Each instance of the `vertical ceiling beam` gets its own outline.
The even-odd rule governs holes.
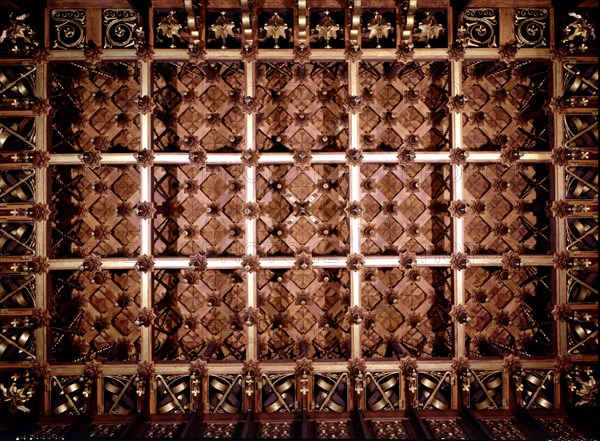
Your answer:
[[[246,217],[245,222],[245,254],[249,256],[257,256],[257,241],[256,218]],[[257,151],[256,140],[256,111],[245,113],[245,146],[246,150]],[[257,167],[248,165],[245,170],[245,203],[256,203],[256,189]],[[245,83],[245,96],[255,98],[256,94],[256,63],[253,61],[244,61]],[[253,326],[247,326],[247,342],[246,359],[251,360],[256,360],[259,356],[257,323]],[[247,293],[246,306],[249,308],[257,308],[257,279],[258,275],[257,271],[246,272]]]
[[[550,201],[560,201],[566,199],[566,165],[558,163],[550,164]],[[567,249],[567,234],[566,219],[560,216],[554,216],[551,220],[551,244],[553,253],[564,253]],[[563,304],[568,302],[567,283],[567,269],[558,267],[553,269],[552,279],[553,291],[552,303]],[[551,128],[550,145],[552,152],[563,147],[565,138],[564,115],[560,113],[553,113],[549,117],[549,123]],[[564,94],[563,77],[563,62],[557,61],[551,63],[549,83],[549,92],[550,98],[560,98]],[[554,322],[556,341],[556,356],[567,355],[568,347],[568,327],[565,321],[559,320]],[[556,397],[560,401],[560,394]]]
[[[464,199],[464,168],[462,164],[451,164],[451,197],[453,201],[458,201]],[[450,60],[450,99],[455,96],[462,95],[462,74],[463,62],[460,60]],[[464,234],[464,221],[462,217],[458,216],[452,216],[452,231],[453,253],[465,253]],[[451,130],[450,148],[455,149],[462,148],[462,113],[458,112],[451,112],[450,116]],[[454,268],[453,271],[453,283],[454,301],[455,305],[462,305],[466,302],[464,290],[464,270]],[[465,343],[465,325],[461,323],[455,323],[455,356],[459,357],[466,356]]]
[[[360,202],[362,197],[360,188],[361,180],[360,165],[349,164],[349,202]],[[360,217],[349,217],[349,233],[350,245],[349,250],[350,254],[361,254],[361,218]],[[348,149],[360,150],[360,119],[359,112],[348,112],[349,126],[349,144]],[[349,97],[359,96],[359,86],[360,82],[359,73],[359,61],[348,60],[348,93]],[[350,307],[361,307],[361,270],[356,271],[350,271]],[[360,358],[362,353],[361,346],[361,324],[351,324],[350,346],[351,358]]]
[[[34,202],[40,204],[48,205],[50,197],[51,177],[47,165],[36,169],[36,176]],[[36,222],[36,230],[35,255],[40,258],[49,258],[49,247],[51,243],[51,229],[49,220],[41,220]],[[49,275],[46,271],[35,275],[35,308],[45,309],[52,304],[51,299],[47,298],[53,294],[49,288]],[[35,116],[36,150],[47,154],[49,150],[51,139],[49,135],[49,118],[47,114],[42,113]],[[35,330],[36,348],[36,363],[49,363],[47,351],[50,346],[48,340],[48,327],[43,326]],[[36,65],[36,75],[35,96],[41,99],[47,99],[49,83],[47,63],[41,62]],[[42,414],[49,415],[51,410],[50,395],[51,391],[44,387],[43,392],[43,398],[41,402]]]
[[[146,255],[151,256],[153,253],[153,224],[152,219],[148,219],[140,218],[140,255]],[[153,172],[152,166],[143,166],[139,165],[140,181],[140,202],[152,202],[153,198],[153,190],[152,186]],[[152,308],[152,271],[140,271],[140,308]],[[152,114],[149,112],[140,114],[141,129],[140,144],[140,150],[145,150],[152,151]],[[147,61],[140,61],[140,68],[141,96],[152,97],[152,69],[151,62]],[[152,336],[151,327],[142,326],[141,330],[140,361],[152,361]]]

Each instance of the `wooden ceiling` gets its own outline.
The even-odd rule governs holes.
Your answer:
[[[549,1],[485,2],[424,1],[329,3],[233,2],[215,5],[189,1],[52,1],[35,12],[26,3],[0,2],[6,16],[0,46],[0,429],[4,436],[273,438],[530,439],[598,437],[587,421],[597,413],[598,290],[597,45],[591,31],[597,20],[597,4],[581,3],[563,15]]]

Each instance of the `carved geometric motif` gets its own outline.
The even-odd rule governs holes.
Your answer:
[[[465,217],[465,244],[467,252],[475,254],[488,253],[504,253],[511,250],[521,253],[546,252],[550,246],[550,220],[545,207],[550,197],[550,188],[549,171],[547,166],[535,165],[525,165],[514,167],[486,164],[488,165],[468,165],[464,167],[465,197],[472,207]]]
[[[453,353],[453,327],[449,317],[449,310],[452,299],[449,270],[442,268],[421,268],[414,270],[394,269],[367,270],[374,276],[373,280],[364,281],[362,285],[362,305],[374,318],[373,325],[363,330],[363,349],[365,356],[378,358],[389,356],[388,340],[394,336],[406,351],[414,356],[425,357],[434,357],[447,356]]]
[[[328,151],[345,149],[348,141],[346,111],[343,106],[347,98],[345,65],[341,63],[321,63],[298,65],[287,63],[260,63],[257,69],[257,99],[262,105],[257,120],[258,127],[256,143],[258,150],[285,151],[303,148],[307,149]]]
[[[259,303],[262,314],[258,327],[261,344],[261,358],[276,359],[293,359],[299,356],[298,342],[302,340],[309,342],[307,356],[322,358],[347,358],[345,345],[348,337],[349,325],[345,317],[348,306],[348,291],[349,279],[347,269],[325,271],[301,270],[261,270],[258,277]]]
[[[396,253],[400,250],[421,254],[447,254],[451,252],[450,224],[451,218],[447,208],[450,198],[450,170],[448,166],[438,165],[415,165],[404,168],[396,166],[368,164],[361,167],[362,186],[365,191],[362,200],[365,210],[363,217],[362,253],[369,254]]]
[[[348,186],[348,178],[344,167],[333,165],[314,165],[309,169],[303,171],[296,167],[286,166],[266,166],[259,168],[257,184],[257,198],[261,208],[261,216],[257,226],[258,240],[262,251],[267,255],[290,255],[296,253],[303,247],[309,248],[314,255],[345,255],[348,241],[348,226],[346,220],[345,203]]]
[[[545,151],[549,149],[548,118],[543,111],[548,95],[548,71],[546,63],[520,62],[506,65],[501,62],[466,62],[463,69],[463,93],[468,100],[464,106],[463,129],[464,148],[471,150],[499,150],[504,146],[527,150]]]
[[[154,167],[154,176],[155,200],[157,211],[154,227],[155,231],[154,253],[158,255],[192,255],[198,253],[204,253],[215,256],[223,254],[237,256],[243,255],[245,251],[244,243],[243,188],[245,180],[243,167],[234,165],[228,166],[209,166],[199,169],[193,166],[166,166]]]
[[[244,131],[244,113],[239,105],[243,94],[244,71],[241,63],[221,64],[211,64],[200,67],[192,64],[156,63],[153,67],[154,85],[153,95],[157,108],[154,114],[154,148],[163,151],[190,151],[190,138],[196,141],[198,146],[207,151],[231,151],[241,149],[242,145],[237,145]]]
[[[547,307],[551,301],[550,268],[525,266],[518,269],[509,271],[494,267],[467,268],[465,275],[465,282],[468,297],[467,304],[471,318],[465,327],[467,338],[467,354],[475,356],[496,356],[501,355],[546,356],[552,352],[552,342],[553,336],[551,325],[553,321]]]
[[[52,361],[59,362],[82,361],[91,359],[111,361],[124,361],[137,359],[140,330],[134,323],[138,314],[140,285],[138,272],[133,270],[125,271],[112,270],[101,272],[105,277],[83,272],[54,271],[51,273],[53,290],[52,303],[54,318],[51,323],[50,336]]]
[[[216,270],[206,270],[195,284],[191,284],[182,278],[182,272],[162,270],[155,273],[155,286],[153,294],[153,303],[157,316],[153,328],[155,345],[153,356],[155,360],[192,360],[204,354],[212,343],[216,343],[217,347],[212,356],[220,360],[240,360],[245,356],[246,344],[245,332],[233,326],[235,319],[246,305],[246,294],[243,281],[236,273]]]
[[[140,94],[139,69],[135,63],[108,63],[95,67],[89,67],[81,63],[72,62],[52,64],[51,77],[50,101],[55,112],[52,121],[52,153],[69,153],[87,151],[93,149],[110,152],[137,150],[140,140],[138,109],[135,100]]]
[[[402,68],[390,78],[381,63],[361,63],[360,70],[364,86],[362,97],[367,103],[361,113],[360,123],[363,136],[363,149],[368,150],[394,150],[409,144],[413,150],[438,151],[448,149],[449,116],[445,109],[448,99],[448,69],[446,63],[412,63]]]
[[[93,253],[103,256],[129,256],[137,253],[139,248],[139,221],[132,210],[139,201],[139,173],[134,166],[116,166],[92,168],[56,166],[52,168],[53,189],[51,202],[53,211],[52,226],[52,252],[55,257],[86,256]]]

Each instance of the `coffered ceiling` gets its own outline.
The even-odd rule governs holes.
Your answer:
[[[0,426],[4,437],[107,437],[487,439],[574,439],[599,435],[588,421],[597,421],[598,116],[597,2],[573,2],[571,10],[544,0],[498,2],[423,0],[360,2],[312,2],[82,1],[50,0],[43,6],[0,1],[6,19],[0,26]]]

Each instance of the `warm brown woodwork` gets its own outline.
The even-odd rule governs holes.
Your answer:
[[[598,295],[597,42],[591,35],[597,20],[597,2],[584,1],[563,10],[550,0],[496,1],[425,0],[354,2],[202,2],[188,0],[49,0],[38,7],[29,2],[0,1],[0,121],[0,437],[213,438],[543,439],[597,437]]]

